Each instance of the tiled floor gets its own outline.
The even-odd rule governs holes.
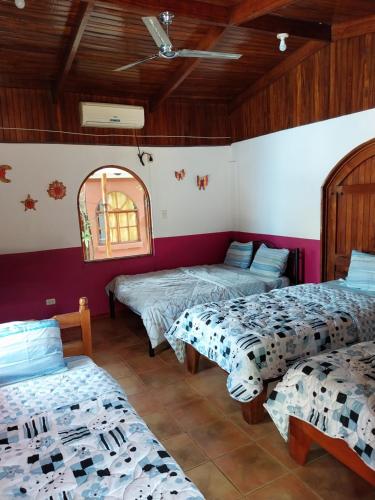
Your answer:
[[[118,312],[116,321],[105,318],[93,320],[94,360],[112,374],[127,392],[130,401],[155,434],[209,500],[251,499],[256,500],[311,500],[319,498],[332,500],[343,499],[375,499],[374,491],[368,484],[317,447],[311,451],[308,464],[304,467],[298,466],[288,455],[286,446],[270,420],[252,427],[243,421],[238,404],[229,397],[226,388],[226,373],[204,361],[199,374],[191,375],[178,363],[171,349],[162,350],[153,358],[148,358],[147,337],[139,319],[130,313]]]

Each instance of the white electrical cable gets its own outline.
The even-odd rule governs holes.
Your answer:
[[[41,132],[61,134],[74,135],[88,136],[97,137],[128,137],[135,138],[134,134],[98,134],[78,132],[65,131],[59,130],[39,129],[33,128],[11,127],[6,127],[0,126],[0,130],[19,131]],[[222,139],[231,139],[231,136],[204,136],[182,135],[137,135],[138,138],[176,138],[199,139],[215,140]]]

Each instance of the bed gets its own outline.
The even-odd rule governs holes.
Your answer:
[[[0,387],[0,483],[1,499],[21,498],[30,499],[72,500],[76,498],[110,498],[114,499],[179,498],[186,500],[203,500],[203,497],[164,448],[152,434],[130,404],[121,388],[109,374],[97,366],[88,357],[79,355],[66,358],[66,369],[61,372]],[[82,301],[82,312],[56,316],[62,327],[69,327],[84,324],[83,339],[67,346],[69,352],[85,351],[89,344],[89,313],[86,301]]]
[[[268,293],[219,302],[213,302],[197,306],[187,310],[177,319],[165,336],[175,351],[178,359],[183,362],[186,353],[188,370],[193,374],[197,371],[200,354],[216,363],[228,373],[227,386],[230,396],[241,402],[244,419],[251,424],[260,422],[264,416],[263,404],[266,400],[268,383],[281,378],[292,364],[300,359],[361,341],[370,340],[375,337],[375,294],[367,294],[351,289],[342,280],[331,283],[300,285],[272,291]]]
[[[265,406],[284,439],[288,441],[290,454],[299,464],[304,465],[311,443],[316,442],[339,460],[375,486],[375,341],[370,341],[333,351],[329,354],[322,354],[295,364],[273,390]]]
[[[211,301],[217,301],[250,295],[264,292],[299,282],[299,250],[291,250],[286,275],[279,278],[272,279],[254,275],[247,269],[242,269],[225,265],[215,265],[195,266],[135,275],[123,275],[115,277],[105,288],[109,298],[111,317],[115,316],[115,299],[126,306],[141,317],[149,338],[150,356],[154,353],[153,349],[165,341],[165,333],[184,310],[195,305]],[[261,242],[254,242],[254,252],[259,247]]]

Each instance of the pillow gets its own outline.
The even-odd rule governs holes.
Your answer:
[[[263,243],[258,250],[251,265],[250,270],[253,273],[262,276],[272,278],[279,278],[285,271],[289,254],[289,250],[285,249],[277,249],[269,248]]]
[[[351,260],[346,281],[347,286],[370,291],[375,291],[375,255],[352,250]]]
[[[242,243],[235,241],[230,244],[230,245],[227,251],[225,259],[224,264],[235,267],[238,267],[244,269],[249,268],[253,250],[253,242]]]
[[[32,378],[55,373],[62,371],[66,369],[63,355],[59,324],[57,320],[51,320],[13,322],[0,324],[0,386],[9,384]]]

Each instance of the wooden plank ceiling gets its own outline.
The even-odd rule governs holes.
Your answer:
[[[332,37],[354,36],[360,31],[375,31],[375,0],[101,0],[27,0],[24,10],[17,9],[12,0],[1,0],[0,5],[0,86],[51,88],[57,99],[63,90],[144,99],[149,101],[153,110],[168,97],[228,101],[234,107],[298,63],[331,41]],[[181,59],[167,60],[159,58],[123,72],[113,72],[115,68],[155,54],[156,47],[141,19],[145,15],[157,15],[164,10],[172,10],[176,16],[169,33],[175,48],[208,49],[226,52],[238,52],[244,55],[239,61]],[[277,32],[290,32],[287,51],[283,53],[278,50]]]

